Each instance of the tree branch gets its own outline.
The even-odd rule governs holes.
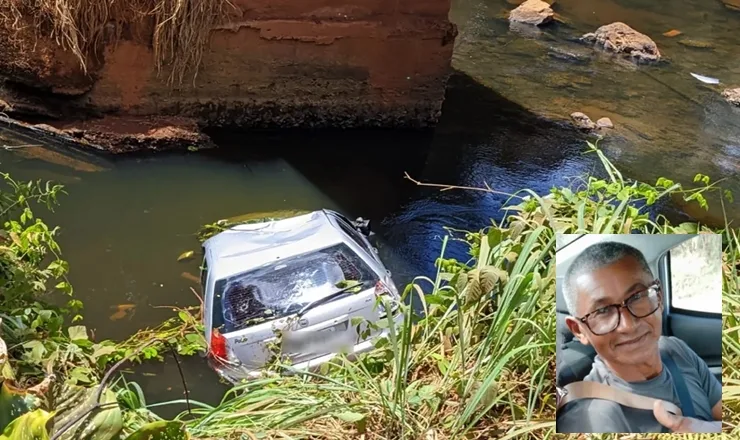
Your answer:
[[[523,197],[508,193],[492,189],[488,183],[484,182],[485,188],[475,187],[461,186],[440,184],[428,183],[424,183],[414,179],[406,172],[404,174],[404,178],[419,186],[440,188],[440,191],[459,190],[469,190],[489,193],[503,195],[516,198],[523,199]]]

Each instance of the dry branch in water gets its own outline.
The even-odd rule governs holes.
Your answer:
[[[24,16],[32,17],[37,36],[50,32],[51,36],[60,47],[71,52],[77,57],[84,72],[88,72],[89,57],[98,53],[106,28],[110,23],[115,25],[115,38],[120,38],[120,30],[124,24],[145,20],[149,15],[155,19],[155,29],[152,41],[158,73],[165,67],[169,67],[168,85],[182,84],[186,75],[191,72],[195,81],[212,28],[226,19],[229,7],[236,8],[227,0],[13,0],[3,0],[0,7],[6,26],[17,30],[21,28]]]
[[[495,190],[486,182],[483,183],[485,187],[475,187],[461,186],[421,182],[413,178],[407,173],[405,173],[404,178],[419,186],[429,187],[440,188],[440,191],[459,190],[464,190],[479,191],[488,193],[504,195],[512,197],[522,198],[513,194]]]

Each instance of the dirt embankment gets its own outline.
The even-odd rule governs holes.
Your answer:
[[[423,127],[433,125],[439,118],[456,30],[447,18],[450,0],[231,0],[231,4],[217,0],[185,0],[181,11],[172,0],[129,0],[91,4],[81,0],[66,0],[70,22],[59,16],[60,11],[19,6],[21,0],[12,0],[0,6],[0,111],[25,122],[42,122],[72,140],[116,152],[208,145],[210,140],[199,132],[201,128],[234,126],[260,128],[308,127]]]

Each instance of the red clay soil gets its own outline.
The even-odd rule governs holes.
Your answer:
[[[54,125],[44,124],[31,124],[0,116],[0,121],[5,129],[29,136],[39,138],[38,143],[43,145],[44,139],[70,143],[78,146],[105,151],[116,154],[149,150],[156,151],[191,148],[202,149],[216,147],[210,138],[199,130],[197,124],[192,120],[176,117],[154,117],[114,116],[110,115],[100,118],[72,121],[56,121]]]
[[[101,146],[109,152],[118,153],[132,152],[144,150],[168,150],[194,147],[199,149],[210,148],[215,146],[207,135],[201,133],[195,121],[179,117],[144,117],[122,116],[107,116],[102,118],[56,124],[55,128],[70,137],[85,144],[100,148]]]
[[[168,87],[167,72],[157,73],[152,46],[153,20],[130,22],[111,21],[97,58],[91,55],[86,75],[75,58],[49,39],[37,38],[30,28],[18,33],[0,20],[0,78],[5,79],[0,98],[22,118],[37,107],[40,115],[57,117],[46,124],[75,133],[76,137],[111,151],[122,152],[145,148],[166,149],[210,142],[197,131],[205,127],[283,128],[296,127],[426,127],[437,123],[450,69],[450,63],[456,30],[447,17],[451,0],[231,0],[236,8],[229,23],[214,28],[195,81],[191,73],[180,87]],[[121,33],[118,41],[108,40],[106,36]]]

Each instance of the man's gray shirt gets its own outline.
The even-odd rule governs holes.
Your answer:
[[[560,433],[646,433],[663,432],[664,429],[655,418],[652,411],[624,407],[613,401],[597,399],[581,399],[569,403],[562,409],[556,423],[556,430]],[[680,339],[673,337],[661,337],[659,341],[660,352],[670,354],[682,374],[692,399],[696,418],[712,422],[712,407],[721,400],[721,384],[709,370],[705,362]],[[649,380],[638,382],[627,382],[615,376],[597,354],[591,371],[583,380],[599,382],[634,393],[671,402],[681,407],[679,397],[675,392],[670,371],[664,367],[658,376]]]

